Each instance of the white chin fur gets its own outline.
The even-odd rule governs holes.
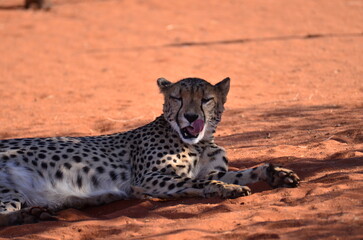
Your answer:
[[[172,121],[174,122],[169,122],[174,130],[179,134],[180,139],[184,142],[188,144],[196,144],[203,139],[205,132],[206,128],[206,124],[203,129],[199,134],[198,137],[191,139],[185,139],[182,134],[180,129],[176,122]]]

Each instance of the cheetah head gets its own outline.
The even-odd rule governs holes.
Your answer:
[[[210,139],[213,135],[217,126],[221,119],[221,116],[224,110],[224,105],[229,90],[230,82],[229,77],[214,85],[213,85],[202,79],[196,78],[189,78],[183,79],[175,83],[173,83],[163,78],[160,78],[156,81],[159,87],[164,96],[164,100],[163,111],[165,119],[169,122],[172,127],[179,135],[183,142],[190,144],[195,144],[204,139]]]

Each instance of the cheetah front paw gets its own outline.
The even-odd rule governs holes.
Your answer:
[[[21,210],[5,213],[0,214],[0,226],[16,225],[20,224],[24,224],[35,223],[41,221],[46,221],[55,220],[57,219],[53,216],[56,215],[48,209],[43,207],[27,207],[29,208],[19,209]]]
[[[30,208],[26,208],[19,211],[20,213],[21,218],[19,219],[21,223],[25,223],[26,224],[31,223],[35,223],[41,221],[47,221],[56,220],[55,216],[54,218],[55,213],[54,213],[47,208],[43,207],[28,207]]]
[[[300,179],[296,173],[291,170],[283,168],[270,164],[268,168],[267,167],[268,182],[273,188],[282,187],[287,187],[291,188],[296,187],[300,184]]]
[[[249,187],[232,184],[228,184],[217,181],[210,183],[212,184],[205,188],[204,193],[205,197],[209,197],[218,196],[224,198],[234,199],[239,197],[251,195],[251,191]]]

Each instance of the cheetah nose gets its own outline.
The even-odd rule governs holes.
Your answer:
[[[185,115],[184,113],[185,120],[186,118],[189,122],[190,123],[191,123],[198,119],[198,115],[196,114],[190,114],[186,113]]]

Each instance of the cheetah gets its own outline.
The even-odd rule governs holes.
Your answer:
[[[81,208],[85,206],[98,205],[121,199],[144,198],[216,197],[227,198],[234,198],[251,195],[251,190],[245,185],[259,181],[265,181],[273,187],[298,187],[300,179],[293,171],[268,164],[263,164],[249,169],[238,171],[228,171],[228,160],[224,149],[214,142],[214,134],[223,112],[230,86],[230,79],[226,78],[214,85],[200,78],[187,78],[174,83],[160,77],[156,83],[164,97],[163,114],[147,125],[130,131],[108,135],[80,137],[63,137],[12,139],[0,141],[0,225],[20,224],[52,219],[55,211],[66,208]]]

